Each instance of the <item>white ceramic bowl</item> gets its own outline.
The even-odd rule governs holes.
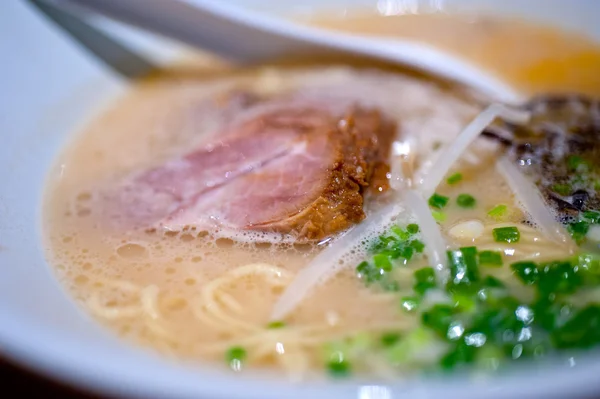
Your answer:
[[[534,398],[590,397],[600,390],[600,357],[591,353],[567,370],[561,365],[549,365],[543,370],[526,370],[504,377],[470,384],[458,377],[450,380],[414,381],[387,387],[364,385],[358,382],[329,384],[314,382],[297,387],[261,374],[238,376],[201,367],[172,363],[121,342],[99,327],[77,308],[58,284],[44,258],[40,238],[40,202],[45,178],[55,156],[68,137],[101,107],[127,88],[127,83],[113,75],[33,9],[26,1],[4,1],[0,4],[0,89],[0,138],[0,349],[5,356],[40,373],[71,384],[105,394],[145,398],[286,398],[369,399],[449,397],[472,398]],[[483,9],[549,21],[566,28],[580,30],[600,39],[600,2],[596,0],[378,0],[304,0],[300,2],[280,0],[238,0],[234,3],[275,12],[307,12],[323,6],[340,11],[343,6],[364,6],[385,8],[401,6],[410,11],[423,4],[470,9]],[[154,60],[167,61],[177,54],[177,47],[166,46],[164,41],[112,24],[104,26]]]

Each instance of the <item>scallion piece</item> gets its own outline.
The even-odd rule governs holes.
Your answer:
[[[454,307],[450,305],[439,304],[422,313],[422,324],[435,332],[442,338],[446,338],[450,326],[454,320],[454,316],[457,311]]]
[[[451,185],[455,184],[459,182],[463,179],[463,175],[460,173],[454,173],[454,174],[448,177],[447,180],[447,184]]]
[[[388,272],[392,270],[392,264],[388,256],[383,254],[377,254],[373,256],[373,262],[375,266],[376,269],[379,269]]]
[[[458,285],[469,284],[479,280],[479,273],[476,247],[463,247],[458,250],[448,251],[447,253],[450,266],[451,282],[454,285]]]
[[[413,255],[414,255],[415,250],[412,246],[408,245],[410,246],[404,246],[402,249],[401,253],[401,257],[405,259],[407,261],[411,260]]]
[[[341,358],[339,359],[332,360],[327,363],[327,369],[329,373],[332,377],[347,377],[350,373],[351,369],[350,364],[346,359]]]
[[[578,288],[584,284],[583,274],[576,262],[567,261],[556,261],[544,263],[540,265],[538,272],[539,277],[538,282],[538,291],[542,297],[547,297],[559,294],[572,294],[576,292]]]
[[[241,371],[243,361],[247,358],[247,354],[246,350],[242,347],[238,346],[235,346],[228,349],[226,353],[226,360],[229,366],[235,371]]]
[[[537,264],[533,262],[527,261],[523,261],[514,263],[510,266],[513,271],[519,278],[524,284],[531,285],[535,284],[538,280],[539,274]]]
[[[507,205],[501,204],[495,206],[495,207],[488,211],[487,215],[491,218],[498,221],[502,219],[502,218],[506,216],[508,209]]]
[[[415,234],[419,232],[419,226],[416,224],[412,223],[407,226],[407,231],[411,234]]]
[[[491,276],[488,276],[483,279],[483,286],[487,288],[505,288],[505,284],[502,281],[495,277]]]
[[[476,203],[476,201],[474,197],[469,194],[460,194],[457,198],[457,203],[460,207],[467,208],[471,208],[475,207]]]
[[[428,203],[431,207],[438,209],[443,209],[447,204],[449,200],[449,197],[446,197],[435,193],[429,198]]]
[[[569,224],[567,227],[568,232],[570,233],[572,237],[577,243],[577,244],[581,244],[584,240],[589,230],[589,223],[584,220]]]
[[[589,211],[585,211],[582,216],[584,220],[589,222],[590,223],[595,224],[599,224],[600,222],[600,212],[593,210]]]
[[[433,268],[429,267],[425,267],[415,271],[414,274],[415,281],[414,290],[416,293],[422,296],[428,290],[436,287],[435,272]]]
[[[398,226],[395,225],[390,228],[390,229],[399,239],[403,241],[407,240],[410,236],[411,235],[409,231],[403,229]]]
[[[452,298],[455,307],[459,309],[462,312],[471,312],[475,309],[476,303],[475,304],[476,298],[470,292],[464,293],[460,291],[453,293]]]
[[[416,310],[420,304],[421,299],[415,296],[408,296],[401,298],[401,306],[404,311],[408,312],[412,312]]]
[[[481,265],[496,266],[502,266],[503,264],[502,256],[501,252],[493,251],[483,251],[479,252],[479,262]]]
[[[446,221],[447,217],[447,216],[444,212],[433,210],[432,213],[433,218],[437,221],[436,222],[442,223],[442,222]]]
[[[493,235],[495,242],[517,243],[520,239],[520,233],[517,227],[511,226],[498,228],[493,229]]]
[[[552,339],[557,348],[581,348],[590,348],[600,343],[600,307],[596,304],[592,304],[587,306],[573,316],[563,325],[552,332]]]
[[[388,333],[386,333],[381,336],[380,341],[383,347],[390,347],[395,344],[400,340],[401,336],[400,334],[392,332]]]
[[[273,322],[268,323],[267,328],[270,329],[277,329],[282,328],[286,326],[285,322],[281,321],[271,321]]]
[[[371,266],[368,262],[364,261],[363,261],[355,269],[358,276],[360,278],[367,275]]]
[[[425,247],[425,245],[422,241],[418,240],[413,240],[408,244],[418,253],[422,253]]]

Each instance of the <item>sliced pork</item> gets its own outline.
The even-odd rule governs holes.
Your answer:
[[[374,109],[365,109],[348,104],[329,104],[303,100],[250,107],[243,116],[212,136],[199,148],[156,168],[129,177],[109,199],[112,217],[139,227],[160,227],[178,231],[189,225],[205,229],[238,230],[242,229],[281,233],[303,240],[319,240],[346,229],[364,218],[364,197],[369,187],[375,193],[386,190],[387,154],[396,130],[395,126]]]

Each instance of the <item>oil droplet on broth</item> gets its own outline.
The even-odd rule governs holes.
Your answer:
[[[118,247],[116,251],[119,256],[123,258],[129,259],[145,257],[149,254],[147,250],[144,246],[134,243],[128,243]]]
[[[82,202],[87,201],[91,199],[91,194],[88,192],[83,192],[79,194],[76,199],[78,200],[76,201],[80,201]]]
[[[180,236],[180,240],[184,242],[188,242],[194,240],[194,236],[188,233]]]

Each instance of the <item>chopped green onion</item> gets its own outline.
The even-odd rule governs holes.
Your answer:
[[[474,310],[476,305],[474,296],[470,292],[464,293],[459,291],[452,294],[452,300],[455,306],[459,309],[464,312],[470,312]]]
[[[567,225],[567,229],[571,236],[577,243],[577,244],[581,244],[584,240],[589,230],[589,223],[583,220]]]
[[[367,283],[371,283],[382,278],[382,274],[381,269],[375,267],[369,263],[363,260],[356,268],[356,272],[359,279],[364,279]]]
[[[336,377],[340,378],[343,377],[347,377],[351,372],[350,363],[346,360],[342,358],[338,360],[332,360],[327,363],[327,369],[329,373],[332,377]]]
[[[422,253],[425,247],[425,245],[422,241],[418,240],[413,240],[408,244],[418,253]]]
[[[367,261],[363,261],[357,266],[355,270],[359,277],[360,278],[367,275],[367,274],[371,268],[371,266]]]
[[[415,249],[411,246],[404,246],[401,250],[400,254],[402,258],[403,258],[407,261],[411,260],[412,256],[414,255]]]
[[[495,242],[517,243],[520,239],[520,233],[517,227],[511,226],[498,228],[493,229],[493,235]]]
[[[539,275],[538,270],[536,263],[529,261],[524,261],[511,264],[511,268],[517,275],[522,282],[528,285],[534,285],[538,280]]]
[[[391,244],[389,243],[393,243],[397,241],[397,237],[381,235],[375,240],[374,241],[369,250],[371,252],[377,252],[382,250],[386,248]]]
[[[387,249],[385,249],[379,254],[383,254],[388,256],[392,259],[397,259],[404,255],[405,243],[404,241],[398,241],[396,242],[391,243],[393,244],[388,245]]]
[[[455,184],[459,182],[463,179],[463,175],[460,173],[456,173],[448,177],[447,182],[447,184],[451,185]]]
[[[447,215],[443,212],[432,210],[432,212],[431,212],[433,217],[436,221],[441,223],[447,220]]]
[[[477,258],[477,251],[476,247],[463,247],[458,250],[447,252],[448,259],[450,264],[451,282],[454,285],[465,284],[469,284],[478,280],[479,280],[479,274]]]
[[[566,184],[562,184],[556,183],[558,184],[555,184],[551,187],[552,191],[553,191],[563,196],[569,195],[571,193],[572,189],[570,185]]]
[[[467,208],[472,208],[475,206],[476,202],[475,198],[469,194],[460,194],[457,198],[457,203],[460,207]]]
[[[588,223],[596,224],[600,224],[600,212],[593,210],[589,211],[587,211],[583,212],[582,216],[584,220],[590,222]]]
[[[489,217],[498,221],[505,217],[507,213],[508,209],[507,205],[501,204],[500,203],[486,213]]]
[[[390,272],[392,269],[392,264],[388,256],[383,254],[377,254],[373,256],[373,261],[376,269],[378,269],[382,270],[386,272]]]
[[[582,254],[578,256],[577,261],[578,266],[587,271],[591,272],[595,274],[600,274],[600,256],[596,254]]]
[[[270,329],[277,329],[282,328],[286,326],[285,322],[281,321],[271,321],[273,322],[268,323],[267,328]]]
[[[247,356],[246,350],[242,347],[238,346],[234,346],[234,347],[229,348],[226,355],[228,361],[237,360],[244,360]]]
[[[390,229],[399,239],[403,241],[407,240],[410,236],[411,234],[406,230],[404,230],[398,226],[395,225],[390,228]]]
[[[404,311],[408,312],[412,312],[416,310],[420,304],[421,299],[415,296],[407,296],[402,298],[401,299],[401,306]]]
[[[538,292],[543,297],[555,296],[557,294],[573,294],[584,282],[582,274],[577,264],[574,264],[569,261],[555,261],[546,263],[540,265],[538,272]]]
[[[563,325],[552,332],[552,342],[559,348],[589,348],[600,343],[600,305],[594,304],[588,306],[580,311],[571,318]]]
[[[419,227],[418,225],[413,223],[414,224],[409,224],[407,227],[407,231],[411,234],[415,234],[419,232]]]
[[[429,267],[425,267],[415,271],[414,276],[415,280],[414,291],[420,295],[424,295],[426,291],[432,288],[436,288],[436,283],[435,272],[433,268]]]
[[[486,287],[491,288],[505,288],[505,284],[502,281],[495,277],[491,276],[486,276],[483,281],[483,285]]]
[[[381,336],[380,341],[383,347],[389,347],[395,344],[400,340],[401,336],[401,335],[397,333],[392,332],[390,333],[386,333]]]
[[[434,193],[429,199],[428,204],[432,207],[437,209],[441,209],[445,207],[449,201],[449,197],[447,197]]]
[[[447,337],[449,327],[452,323],[456,311],[454,307],[450,305],[439,304],[422,313],[422,324],[430,328],[437,333],[440,337],[445,338]]]
[[[246,350],[242,347],[238,346],[235,346],[228,349],[226,353],[226,360],[230,367],[235,371],[240,371],[242,366],[243,361],[247,358],[247,354]]]
[[[479,252],[479,263],[483,265],[496,266],[502,266],[503,264],[502,256],[501,252],[493,251],[488,251],[483,251]]]

